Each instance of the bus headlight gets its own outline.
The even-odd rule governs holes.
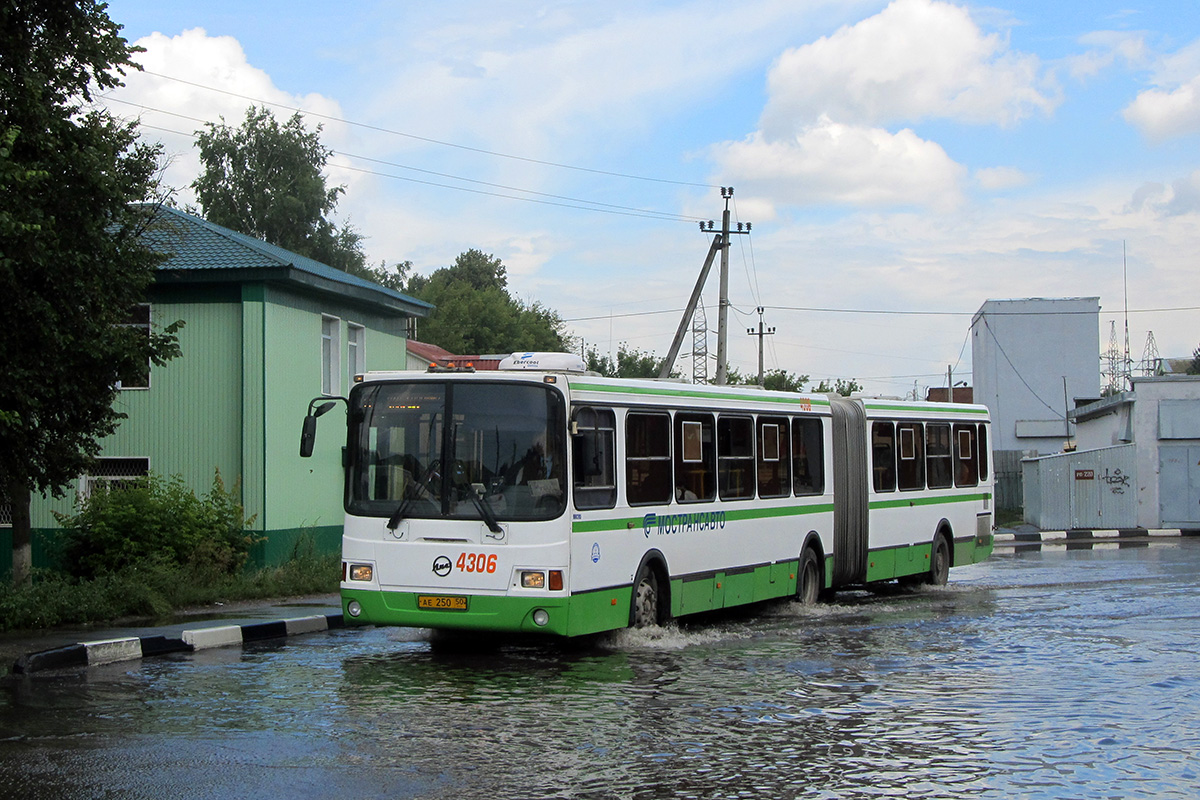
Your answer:
[[[522,588],[541,589],[545,587],[545,573],[538,571],[523,571],[521,574],[521,584]]]
[[[534,611],[532,617],[534,623],[540,627],[545,626],[549,620],[548,611],[539,608]]]
[[[349,580],[356,581],[370,582],[373,578],[373,569],[372,565],[366,564],[351,564],[349,568]]]

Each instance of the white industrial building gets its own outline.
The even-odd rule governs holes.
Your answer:
[[[1016,451],[1031,455],[1061,452],[1073,433],[1069,426],[1069,414],[1077,398],[1098,398],[1101,394],[1099,360],[1099,297],[1037,298],[986,301],[973,317],[971,329],[974,401],[987,406],[991,412],[993,445],[995,451]]]

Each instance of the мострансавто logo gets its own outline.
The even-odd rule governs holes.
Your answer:
[[[645,538],[649,538],[652,532],[661,535],[673,534],[687,532],[723,529],[726,523],[726,512],[721,511],[660,515],[649,513],[644,515],[642,523]]]

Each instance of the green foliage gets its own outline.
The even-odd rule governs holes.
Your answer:
[[[861,392],[864,387],[854,379],[837,379],[832,385],[828,380],[822,380],[813,390],[814,393],[830,394],[835,393],[845,396],[849,396],[855,392]]]
[[[81,504],[76,516],[57,515],[66,540],[65,557],[69,572],[79,577],[91,578],[146,564],[209,569],[217,573],[233,573],[245,564],[254,537],[246,530],[251,521],[244,520],[236,489],[226,490],[218,472],[209,493],[203,498],[197,497],[178,475],[168,480],[154,475],[121,485],[110,486],[101,481]]]
[[[36,570],[28,587],[0,586],[0,630],[41,629],[62,625],[105,623],[132,617],[163,621],[179,609],[204,607],[245,600],[336,593],[340,578],[340,553],[317,555],[310,550],[296,553],[291,560],[277,567],[248,572],[218,572],[210,566],[200,565],[181,567],[160,563],[146,562],[90,579],[78,579],[46,570]]]
[[[242,125],[237,130],[225,124],[208,123],[205,131],[198,132],[197,140],[203,171],[192,185],[207,220],[371,280],[375,269],[367,266],[362,246],[362,235],[348,224],[340,227],[328,220],[345,188],[329,188],[322,172],[332,151],[320,144],[321,125],[309,132],[298,112],[281,125],[268,108],[249,107]]]
[[[1200,375],[1200,347],[1197,347],[1193,353],[1193,357],[1186,374],[1195,375]]]
[[[776,391],[805,392],[805,386],[810,380],[809,375],[797,375],[782,369],[771,369],[764,372],[764,389]],[[742,375],[736,368],[730,368],[727,373],[727,385],[757,385],[757,374]]]
[[[112,408],[118,377],[137,364],[161,363],[179,353],[173,329],[148,336],[121,325],[137,303],[142,302],[160,257],[145,246],[138,235],[153,218],[154,208],[137,204],[155,196],[159,149],[138,142],[136,126],[84,108],[94,93],[118,86],[124,69],[133,68],[132,49],[106,14],[103,2],[30,0],[0,4],[0,299],[0,385],[7,387],[0,400],[0,491],[13,505],[14,581],[29,580],[29,500],[33,491],[61,495],[98,452],[98,440],[112,433],[123,416]]]
[[[459,255],[454,265],[437,270],[428,277],[417,275],[410,278],[406,286],[407,294],[437,306],[433,315],[420,323],[417,338],[457,354],[489,354],[522,351],[568,351],[573,349],[571,339],[557,313],[537,302],[527,303],[511,296],[507,288],[506,268],[499,258],[472,248]]]
[[[631,348],[623,341],[619,345],[615,362],[607,355],[601,354],[594,348],[588,347],[586,355],[587,369],[608,377],[635,378],[657,378],[661,370],[664,359],[651,352]]]

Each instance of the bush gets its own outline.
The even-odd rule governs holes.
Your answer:
[[[209,493],[201,499],[177,476],[167,479],[151,474],[139,480],[110,486],[101,482],[81,504],[76,516],[57,515],[63,528],[65,564],[70,574],[85,579],[121,572],[135,566],[180,567],[228,575],[243,568],[255,538],[247,529],[253,520],[243,519],[243,509],[237,499],[237,486],[227,491],[218,470]]]
[[[31,586],[21,588],[0,582],[0,631],[47,628],[62,625],[97,624],[125,618],[168,620],[177,609],[207,607],[217,603],[303,595],[336,593],[340,579],[340,555],[297,552],[290,561],[273,568],[245,572],[216,574],[210,566],[173,566],[160,562],[148,561],[90,579],[78,579],[43,569],[35,570]]]

